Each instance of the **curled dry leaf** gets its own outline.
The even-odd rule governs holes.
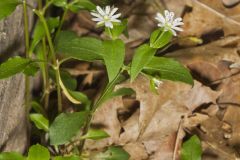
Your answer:
[[[217,96],[221,93],[218,91],[212,91],[210,88],[202,86],[199,82],[195,81],[195,87],[192,87],[186,84],[166,81],[159,88],[159,93],[158,95],[151,92],[149,88],[149,80],[146,78],[141,76],[133,83],[127,82],[121,85],[118,85],[117,88],[130,87],[134,89],[137,93],[136,98],[140,103],[140,106],[132,113],[128,119],[124,120],[119,120],[119,110],[124,108],[121,96],[109,101],[98,109],[92,122],[93,126],[99,126],[112,136],[100,142],[87,141],[87,145],[86,149],[94,150],[95,149],[101,149],[112,144],[126,146],[126,145],[140,144],[144,144],[145,152],[150,156],[147,158],[159,160],[159,158],[166,160],[173,155],[175,144],[176,136],[182,116],[189,114],[200,105],[206,103],[215,103]],[[125,147],[129,153],[134,153],[134,147]],[[202,95],[202,98],[195,98],[198,92]],[[142,158],[145,157],[144,153]],[[134,158],[136,155],[132,155]],[[181,142],[182,136],[180,140]]]

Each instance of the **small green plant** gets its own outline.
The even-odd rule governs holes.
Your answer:
[[[182,147],[181,150],[181,160],[201,160],[202,152],[201,143],[199,138],[195,135],[194,135],[185,142],[184,142]]]
[[[91,128],[90,124],[93,116],[96,110],[101,104],[110,99],[117,96],[130,95],[135,92],[129,88],[122,88],[115,91],[114,87],[123,81],[129,79],[122,73],[129,73],[130,81],[134,83],[135,78],[140,74],[149,78],[151,89],[155,92],[163,79],[175,81],[179,81],[193,85],[193,80],[188,70],[178,62],[173,59],[155,56],[158,50],[166,46],[176,34],[176,31],[183,31],[180,27],[183,23],[181,18],[174,19],[174,12],[165,11],[164,16],[158,12],[156,19],[159,23],[159,28],[152,33],[150,37],[150,42],[143,44],[136,49],[132,62],[128,64],[124,64],[125,54],[125,43],[118,37],[122,34],[127,33],[127,19],[121,19],[121,14],[117,13],[119,9],[108,6],[104,8],[97,6],[89,0],[38,0],[38,8],[32,6],[25,0],[0,0],[0,20],[6,17],[12,13],[18,5],[22,5],[24,14],[25,34],[26,57],[12,57],[0,65],[0,79],[7,78],[21,72],[25,74],[26,82],[25,104],[28,113],[31,107],[34,112],[29,113],[29,118],[39,130],[42,130],[45,144],[52,148],[51,151],[44,147],[38,144],[30,147],[27,157],[14,152],[4,153],[0,154],[0,160],[47,160],[51,159],[56,160],[70,160],[85,159],[89,158],[84,153],[84,144],[86,139],[99,140],[110,136],[104,131]],[[69,74],[61,68],[62,64],[73,59],[90,62],[99,61],[106,67],[108,78],[108,82],[98,99],[95,101],[91,100],[84,94],[76,90],[76,80],[72,78]],[[79,37],[75,33],[68,31],[63,31],[62,28],[66,14],[70,12],[76,13],[82,10],[90,10],[93,17],[92,20],[97,22],[97,27],[104,27],[105,34],[109,37],[103,40],[91,37]],[[95,159],[110,160],[125,160],[129,159],[129,154],[119,146],[110,146],[105,152],[95,155]],[[34,76],[37,71],[41,72],[43,80],[43,86],[41,101],[37,102],[30,99],[30,82],[29,77]],[[47,113],[49,106],[49,96],[52,91],[51,89],[50,82],[54,82],[54,89],[57,93],[57,108],[58,114],[50,124]],[[78,112],[68,113],[63,112],[62,101],[62,93],[66,96],[70,102],[77,105],[82,104],[85,109]],[[37,21],[31,39],[29,32],[28,24],[27,7],[37,16]],[[62,17],[50,17],[46,13],[52,5],[59,7],[64,11]],[[70,151],[72,156],[65,156],[59,148],[68,144],[72,144],[74,149]]]

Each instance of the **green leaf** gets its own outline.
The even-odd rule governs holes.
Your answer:
[[[56,118],[54,121],[51,125],[49,130],[50,142],[53,145],[60,145],[68,142],[79,132],[81,128],[85,123],[87,119],[88,115],[88,112],[75,112],[73,113],[63,113],[56,117]]]
[[[38,102],[34,101],[32,101],[31,104],[31,106],[35,112],[42,114],[46,113],[45,112],[43,108]]]
[[[123,19],[121,23],[114,24],[114,25],[113,29],[107,29],[105,26],[105,32],[106,34],[114,39],[117,39],[121,34],[127,30],[127,23],[128,23],[127,19]]]
[[[22,58],[17,56],[12,58],[11,58],[7,60],[8,61],[2,63],[0,66],[0,79],[4,79],[14,75],[23,71],[32,61],[30,59]]]
[[[90,129],[87,134],[81,137],[81,139],[89,139],[96,140],[103,139],[109,137],[109,134],[102,130]]]
[[[66,87],[67,88],[71,90],[75,90],[77,87],[77,80],[74,78],[66,71],[61,70],[60,72],[62,81],[63,83]]]
[[[80,10],[86,10],[84,9],[91,11],[96,9],[96,5],[89,0],[80,0],[76,1],[74,3],[70,3],[68,7],[72,12],[76,13]]]
[[[164,79],[168,80],[177,81],[183,82],[188,84],[193,85],[193,79],[188,69],[186,68],[181,64],[177,61],[174,60],[170,58],[158,57],[153,57],[151,61],[144,67],[144,71],[143,72],[156,76],[159,76],[160,79]]]
[[[46,132],[48,132],[49,128],[49,123],[48,119],[45,118],[42,114],[34,113],[35,114],[30,114],[30,119],[33,123],[34,121],[35,126],[39,129],[41,129],[45,131]]]
[[[42,23],[43,22],[38,21],[35,27],[33,34],[33,39],[30,46],[30,53],[32,53],[37,45],[42,39],[46,34],[44,27]],[[48,27],[51,33],[55,31],[53,30],[58,27],[60,22],[59,19],[59,17],[50,17],[46,19],[48,26]]]
[[[68,58],[72,58],[80,60],[90,61],[97,60],[101,60],[103,59],[102,54],[103,54],[102,43],[101,41],[95,38],[87,37],[78,37],[75,33],[68,31],[62,31],[64,32],[60,32],[59,36],[56,39],[55,47],[57,52]]]
[[[167,44],[171,41],[172,36],[172,32],[170,31],[163,31],[162,29],[158,29],[156,30],[151,34],[150,41],[150,47],[159,49],[160,48],[164,47]]]
[[[37,63],[32,63],[30,64],[25,68],[23,73],[28,76],[35,76],[39,69],[39,67]]]
[[[67,5],[67,0],[53,0],[53,4],[56,6],[61,7],[66,7]]]
[[[104,54],[103,58],[107,69],[109,80],[110,83],[116,76],[120,71],[120,70],[123,65],[125,54],[125,46],[122,40],[118,39],[119,40],[114,40],[112,41],[108,40],[103,42]]]
[[[59,156],[55,157],[54,156],[54,160],[81,160],[81,158],[77,156],[67,156],[65,157]]]
[[[77,91],[73,91],[67,88],[63,82],[61,77],[59,77],[59,82],[60,86],[62,89],[65,95],[68,99],[70,101],[75,104],[88,103],[89,101],[87,97],[87,96],[82,93]]]
[[[31,148],[29,150],[27,160],[50,160],[50,154],[47,148],[44,147],[38,144],[31,146]]]
[[[102,160],[127,160],[131,157],[130,156],[125,150],[120,147],[119,147],[112,146],[108,148],[108,150],[103,153],[101,153],[95,156],[95,159]]]
[[[149,45],[145,44],[141,46],[135,51],[135,52],[132,62],[130,71],[131,81],[131,82],[135,79],[145,66],[147,64],[150,62],[156,52],[156,49],[151,48]]]
[[[195,135],[190,138],[190,139],[183,143],[183,145],[181,149],[181,160],[201,160],[202,151],[200,139],[199,141],[199,138]]]
[[[1,20],[6,17],[8,16],[16,9],[17,5],[21,4],[21,1],[19,0],[1,0],[0,3],[0,20]]]
[[[0,160],[25,160],[25,156],[24,158],[20,153],[14,152],[3,152],[5,153],[0,153]]]

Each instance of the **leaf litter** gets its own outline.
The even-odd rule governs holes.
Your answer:
[[[239,48],[240,44],[240,17],[239,19],[240,8],[239,1],[235,0],[219,0],[215,1],[207,0],[186,0],[182,1],[166,0],[140,0],[134,1],[124,0],[116,4],[124,14],[124,16],[129,18],[129,37],[124,36],[120,37],[127,43],[127,49],[126,62],[132,58],[134,49],[149,38],[149,33],[154,29],[155,23],[154,18],[156,11],[162,10],[166,8],[176,11],[178,16],[183,16],[184,22],[184,32],[181,33],[179,38],[173,40],[175,44],[158,53],[176,59],[189,68],[195,80],[193,86],[177,82],[163,81],[158,90],[158,94],[153,93],[149,88],[149,80],[143,76],[139,76],[133,84],[127,81],[114,89],[126,87],[133,88],[136,92],[136,96],[120,97],[116,97],[102,105],[97,111],[93,119],[92,124],[93,128],[105,130],[111,137],[99,141],[87,140],[85,149],[89,151],[99,152],[111,145],[122,146],[131,155],[130,160],[164,160],[179,159],[182,143],[192,135],[197,135],[201,141],[203,153],[202,160],[231,160],[239,158],[240,132],[239,122],[240,112],[239,108],[240,104],[240,71],[239,67],[232,67],[240,63],[240,52]],[[106,79],[102,79],[104,69],[95,62],[91,64],[81,63],[76,65],[75,69],[67,70],[73,75],[81,79],[81,86],[77,89],[82,90],[92,97],[96,96],[100,90]],[[81,12],[75,17],[69,16],[69,28],[75,31],[80,35],[103,36],[102,31],[94,28],[94,24],[88,20],[89,14],[86,12]]]

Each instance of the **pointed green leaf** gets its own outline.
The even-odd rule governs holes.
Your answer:
[[[104,59],[102,57],[103,52],[102,43],[101,41],[95,38],[87,37],[78,37],[75,33],[67,31],[64,31],[63,33],[62,31],[56,39],[55,47],[57,52],[68,58],[72,58],[80,60],[91,61],[96,60],[100,60]]]
[[[23,157],[20,153],[14,152],[2,152],[4,153],[0,153],[0,160],[26,160],[25,157]]]
[[[172,32],[170,31],[163,31],[162,29],[158,29],[156,30],[151,34],[150,41],[150,45],[152,48],[156,48],[158,49],[163,47],[169,43],[171,41],[172,37]]]
[[[39,67],[37,63],[32,63],[30,64],[25,68],[23,73],[28,76],[35,76],[39,69]]]
[[[127,19],[123,19],[121,23],[114,24],[114,25],[113,29],[107,29],[105,26],[105,32],[106,34],[114,39],[117,39],[123,32],[124,34],[126,30],[127,32],[127,23],[128,23]]]
[[[133,81],[138,75],[142,70],[146,64],[148,64],[151,60],[156,52],[156,49],[151,48],[149,45],[145,44],[141,46],[140,46],[135,52],[132,62],[130,71],[131,81]]]
[[[186,68],[181,64],[177,61],[174,60],[170,58],[160,57],[153,57],[151,61],[144,67],[144,71],[142,72],[153,74],[154,76],[158,76],[160,79],[164,79],[168,80],[177,81],[183,82],[188,84],[193,85],[193,79],[188,69]]]
[[[109,40],[103,42],[104,54],[103,58],[107,69],[109,80],[110,83],[116,76],[120,71],[120,70],[123,65],[125,54],[125,46],[122,40],[119,39],[111,41]]]
[[[101,153],[95,156],[94,158],[100,160],[129,160],[130,156],[125,150],[120,147],[114,147],[116,146],[112,147],[114,146],[110,147],[109,146],[108,150],[103,153]]]
[[[66,7],[67,5],[67,0],[53,0],[53,4],[56,6],[61,7]]]
[[[29,59],[23,58],[16,56],[18,57],[14,57],[9,59],[5,62],[3,62],[0,66],[0,79],[4,79],[14,75],[23,71],[32,61]]]
[[[45,118],[42,114],[34,113],[35,114],[30,114],[30,119],[33,123],[34,121],[35,126],[39,129],[41,129],[45,131],[46,132],[48,132],[49,128],[49,123],[48,119]]]
[[[96,9],[96,5],[89,0],[79,0],[77,1],[73,2],[75,3],[70,3],[68,7],[72,12],[76,13],[80,10],[87,10],[91,11]]]
[[[32,109],[36,112],[42,114],[46,113],[45,112],[43,108],[38,102],[34,101],[32,101],[31,104]]]
[[[77,87],[77,82],[76,78],[73,77],[66,71],[61,70],[60,75],[61,73],[61,78],[63,83],[66,87],[67,88],[71,90],[75,90]]]
[[[39,21],[38,21],[35,27],[33,34],[33,39],[30,46],[30,53],[32,53],[37,45],[42,39],[46,34],[45,31],[43,24]],[[50,32],[52,33],[56,27],[58,27],[60,22],[59,21],[59,17],[49,17],[48,19],[47,17],[47,21],[46,19]]]
[[[47,148],[44,147],[38,144],[31,146],[29,150],[27,160],[50,160],[50,154]]]
[[[202,151],[200,139],[199,141],[199,138],[195,135],[190,138],[190,139],[183,143],[183,145],[181,149],[181,160],[201,160]]]
[[[6,17],[8,16],[16,9],[17,5],[21,4],[21,1],[19,0],[0,0],[0,20],[1,20]]]
[[[60,145],[68,142],[79,132],[81,128],[87,120],[88,114],[87,112],[77,112],[73,113],[63,113],[56,117],[56,118],[52,124],[51,125],[49,130],[50,142],[53,145]]]
[[[80,157],[76,156],[67,156],[65,157],[59,156],[56,157],[55,156],[53,160],[82,160]]]
[[[103,139],[109,137],[109,134],[102,130],[90,129],[87,134],[81,137],[81,139],[89,139],[96,140]]]

